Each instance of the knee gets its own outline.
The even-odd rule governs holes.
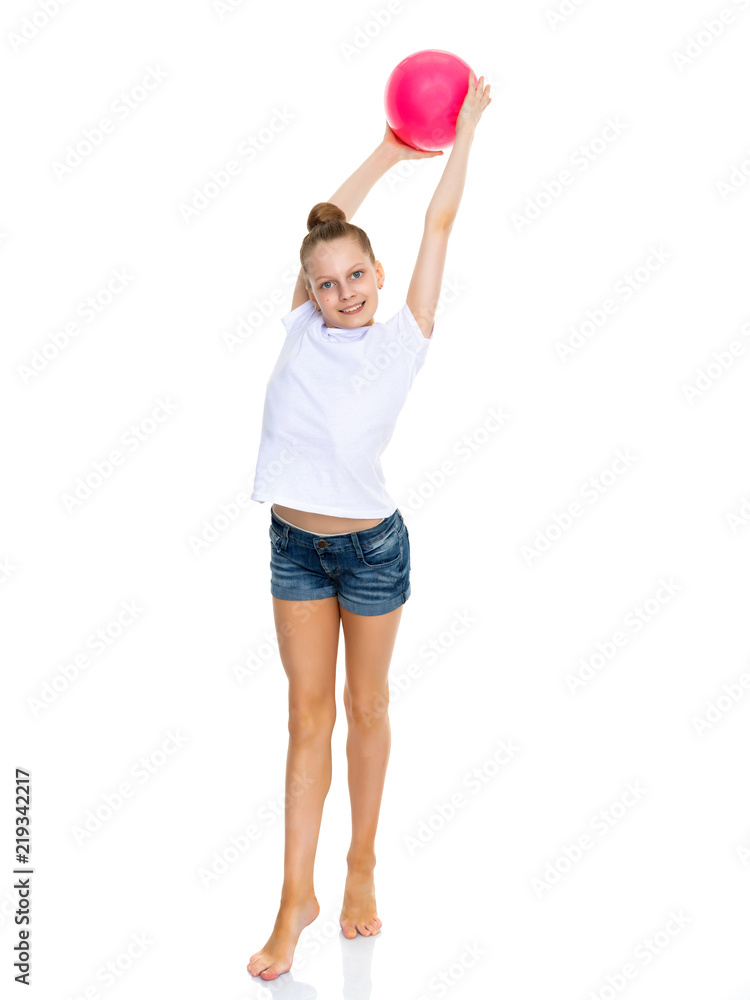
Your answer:
[[[348,696],[345,700],[345,705],[348,724],[359,729],[366,730],[372,729],[387,722],[389,702],[387,693],[374,692],[366,695]]]
[[[290,736],[298,740],[313,741],[323,739],[330,740],[335,722],[336,714],[335,702],[328,704],[306,704],[290,706],[288,727]]]

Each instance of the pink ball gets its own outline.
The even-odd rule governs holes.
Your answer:
[[[468,91],[470,65],[454,54],[443,50],[429,49],[419,51],[403,59],[390,74],[385,89],[385,110],[388,123],[398,138],[412,147],[422,150],[439,150],[455,142],[457,116]]]

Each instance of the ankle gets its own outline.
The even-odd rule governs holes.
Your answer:
[[[376,858],[374,852],[370,850],[356,851],[350,850],[347,856],[347,866],[350,871],[364,871],[369,872],[374,869],[376,862]]]
[[[281,893],[280,906],[283,908],[290,908],[302,905],[310,902],[311,900],[317,902],[314,891],[312,886],[283,886]]]

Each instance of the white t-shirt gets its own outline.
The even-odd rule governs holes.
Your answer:
[[[260,443],[251,498],[259,502],[274,502],[300,510],[344,517],[366,518],[390,516],[397,507],[384,485],[380,457],[389,442],[415,376],[422,366],[432,337],[425,338],[406,303],[389,321],[351,329],[329,328],[309,298],[282,318],[287,335],[267,384]]]

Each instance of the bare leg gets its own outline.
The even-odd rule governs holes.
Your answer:
[[[347,753],[352,819],[352,839],[347,858],[348,871],[340,922],[344,936],[354,938],[358,932],[365,936],[379,933],[382,923],[377,915],[373,872],[376,861],[374,847],[391,741],[388,713],[388,673],[403,609],[403,604],[393,611],[380,616],[360,616],[340,608],[345,637],[346,679],[344,699],[348,725]]]
[[[273,980],[291,968],[295,948],[301,931],[319,915],[319,908],[313,885],[314,864],[324,802],[331,783],[331,735],[336,716],[335,697],[335,674],[340,624],[338,600],[334,597],[313,601],[287,601],[273,597],[274,617],[282,663],[289,680],[289,744],[286,773],[284,877],[279,911],[270,937],[262,949],[251,957],[247,969],[254,976]]]

